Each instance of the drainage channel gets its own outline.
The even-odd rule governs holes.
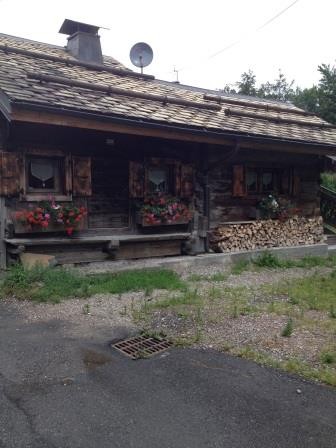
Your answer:
[[[134,360],[139,359],[151,357],[162,352],[166,350],[173,345],[169,340],[154,337],[144,336],[138,336],[120,341],[110,345],[115,349]]]

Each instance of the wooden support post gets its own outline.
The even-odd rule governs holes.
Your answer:
[[[0,197],[0,270],[6,269],[7,265],[6,258],[6,245],[5,241],[6,221],[6,212],[5,199],[4,197]]]
[[[111,258],[113,259],[115,258],[120,246],[119,240],[110,240],[105,246],[103,250],[104,252],[108,253]]]

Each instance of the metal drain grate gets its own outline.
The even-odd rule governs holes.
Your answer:
[[[133,359],[147,358],[164,351],[169,348],[173,344],[171,342],[166,340],[153,337],[142,336],[138,336],[121,341],[110,345],[114,348]]]

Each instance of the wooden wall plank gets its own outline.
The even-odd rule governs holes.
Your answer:
[[[5,230],[6,222],[6,212],[5,199],[4,197],[0,197],[0,270],[6,268],[6,246],[5,241],[4,243],[6,228]]]

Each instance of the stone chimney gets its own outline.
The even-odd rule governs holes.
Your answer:
[[[80,61],[98,64],[103,64],[103,58],[100,41],[100,36],[97,34],[100,27],[83,23],[65,19],[59,31],[59,32],[68,36],[68,42],[66,48],[69,53]]]

